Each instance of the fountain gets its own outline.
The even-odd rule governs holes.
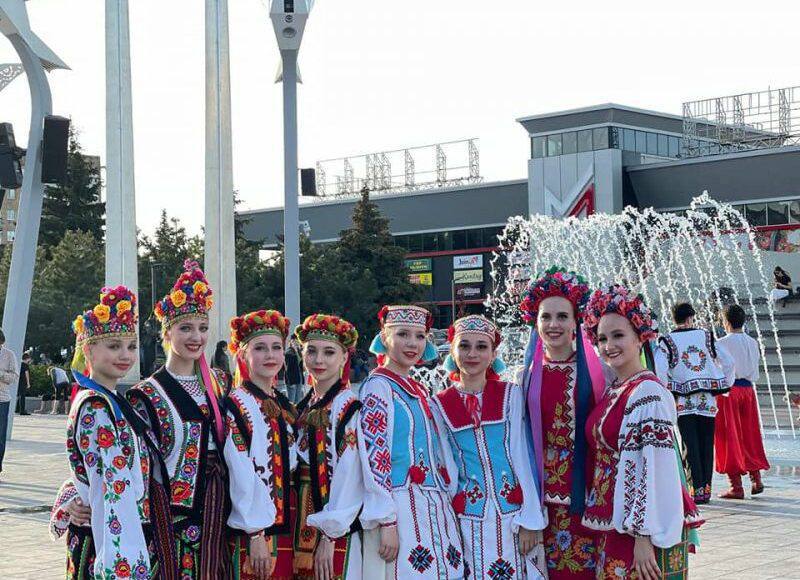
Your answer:
[[[692,201],[689,209],[681,214],[656,212],[652,208],[638,209],[628,206],[620,215],[594,214],[582,219],[534,215],[529,219],[514,217],[509,220],[492,261],[492,277],[495,290],[486,303],[488,312],[503,329],[502,355],[509,366],[508,377],[513,377],[520,366],[530,330],[522,322],[517,306],[529,279],[554,264],[579,272],[594,287],[616,282],[623,283],[642,294],[647,302],[658,314],[662,330],[670,328],[669,307],[679,300],[690,300],[698,311],[698,318],[718,336],[721,329],[716,323],[718,313],[726,302],[739,302],[749,313],[748,331],[754,333],[759,345],[774,428],[767,431],[780,437],[786,431],[779,422],[776,404],[780,388],[785,396],[791,436],[797,438],[773,304],[768,300],[769,286],[763,258],[752,229],[740,212],[703,194]],[[775,341],[780,383],[775,386],[767,364],[765,340],[768,336]]]

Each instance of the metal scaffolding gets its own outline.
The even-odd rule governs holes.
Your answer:
[[[800,144],[800,87],[788,87],[694,101],[683,103],[683,128],[682,157],[690,157],[785,146]]]

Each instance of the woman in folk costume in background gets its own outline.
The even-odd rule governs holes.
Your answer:
[[[208,339],[208,312],[212,306],[212,293],[204,274],[195,261],[186,260],[184,269],[169,294],[155,305],[155,315],[162,325],[162,338],[167,357],[166,365],[127,393],[128,398],[157,434],[170,477],[172,510],[181,578],[223,578],[228,572],[228,553],[224,537],[226,520],[232,507],[227,484],[234,490],[249,487],[262,497],[249,498],[243,503],[235,496],[231,522],[249,533],[272,525],[272,513],[266,509],[269,491],[248,460],[239,453],[220,411],[221,384],[209,368],[204,352]]]
[[[228,424],[238,451],[250,458],[252,466],[268,484],[271,494],[268,501],[274,514],[273,525],[252,535],[240,528],[232,533],[229,542],[232,553],[232,579],[271,578],[275,580],[288,580],[293,578],[292,522],[295,500],[291,487],[292,475],[296,462],[294,451],[294,433],[295,409],[285,396],[275,389],[278,374],[284,363],[284,345],[290,330],[290,321],[276,310],[258,310],[231,319],[229,348],[235,357],[234,386],[227,399]],[[231,485],[231,497],[238,494]]]
[[[424,387],[409,377],[410,369],[421,360],[433,360],[436,356],[435,348],[427,339],[432,320],[431,312],[416,306],[384,306],[378,314],[381,329],[369,349],[379,356],[380,366],[374,370],[361,386],[360,394],[362,405],[359,424],[358,443],[364,475],[365,494],[361,521],[369,536],[365,536],[364,561],[371,578],[434,578],[441,580],[463,578],[465,574],[459,529],[448,495],[449,476],[443,457],[444,451],[432,415],[429,398]],[[383,562],[385,571],[378,569]],[[380,539],[374,543],[376,532]]]
[[[544,531],[544,542],[550,579],[594,578],[595,553],[593,533],[581,524],[587,485],[587,446],[584,429],[589,414],[601,397],[605,387],[602,368],[594,351],[581,334],[580,318],[590,290],[583,279],[575,273],[552,267],[538,279],[532,281],[524,294],[520,307],[525,322],[534,325],[525,355],[522,382],[526,395],[534,458],[532,462],[548,517],[548,524]]]
[[[359,335],[356,328],[347,321],[333,315],[313,314],[294,332],[301,345],[304,366],[310,374],[312,389],[298,405],[298,507],[294,551],[295,578],[316,580],[353,579],[360,580],[362,576],[361,529],[358,519],[364,496],[363,474],[357,444],[358,412],[362,405],[349,386],[350,360]]]
[[[501,337],[496,326],[483,316],[472,315],[457,320],[448,330],[451,352],[445,361],[445,368],[450,371],[454,384],[434,396],[434,412],[444,437],[453,450],[444,456],[455,461],[447,470],[454,475],[450,486],[454,509],[460,523],[466,561],[472,577],[479,578],[538,579],[547,573],[543,550],[536,561],[534,548],[541,545],[541,531],[546,524],[530,461],[524,396],[519,386],[501,381],[497,373],[505,369],[496,353]]]
[[[597,578],[679,579],[688,577],[688,528],[699,526],[702,522],[683,482],[681,461],[675,445],[676,410],[672,396],[653,372],[643,367],[641,355],[643,348],[652,361],[652,351],[649,341],[657,337],[657,322],[641,297],[631,293],[623,286],[616,285],[594,292],[587,306],[584,321],[586,331],[605,362],[615,371],[617,378],[591,414],[585,428],[593,452],[594,472],[584,520],[585,525],[599,531]]]
[[[98,305],[76,318],[72,325],[77,337],[73,370],[80,388],[69,413],[67,447],[72,479],[64,487],[54,510],[55,535],[60,536],[66,529],[68,547],[67,578],[178,578],[170,517],[168,492],[160,482],[165,479],[163,461],[150,431],[124,398],[116,393],[116,387],[138,358],[136,298],[126,287],[114,288],[103,288]],[[78,498],[91,509],[91,528],[68,524],[67,503]]]

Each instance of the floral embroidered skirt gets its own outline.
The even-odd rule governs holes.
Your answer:
[[[569,506],[546,504],[548,515],[548,525],[544,531],[544,542],[549,576],[550,580],[587,579],[595,579],[596,545],[596,533],[584,527],[581,523],[581,515],[569,514]]]
[[[598,546],[597,580],[614,579],[622,579],[635,580],[639,578],[633,566],[633,557],[635,540],[633,536],[612,531],[600,532]],[[665,580],[684,580],[688,578],[688,546],[686,529],[684,532],[682,542],[668,549],[655,548],[656,561],[661,572],[660,579]]]
[[[66,537],[67,550],[66,573],[65,577],[69,580],[91,580],[95,578],[94,571],[94,566],[96,554],[91,527],[87,526],[77,526],[70,524],[67,530]],[[155,579],[159,578],[157,558],[154,542],[148,525],[144,529],[151,566],[149,578]],[[143,577],[148,571],[132,569],[127,571],[127,575],[134,578]]]

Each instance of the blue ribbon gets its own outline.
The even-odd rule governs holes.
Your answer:
[[[91,389],[96,391],[103,395],[111,406],[115,421],[118,421],[124,418],[124,415],[114,393],[114,392],[93,380],[75,369],[72,369],[72,374],[79,386],[79,387],[87,390]]]
[[[586,459],[587,445],[585,429],[590,409],[593,392],[591,378],[586,360],[580,324],[576,328],[577,377],[576,382],[576,415],[575,420],[576,424],[573,462],[572,495],[570,505],[570,512],[574,514],[582,514],[585,508],[586,482]]]

